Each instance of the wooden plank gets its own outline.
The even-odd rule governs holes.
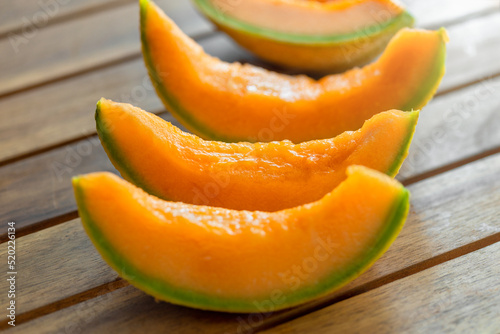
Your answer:
[[[427,180],[409,186],[412,195],[410,216],[398,239],[385,255],[366,273],[338,292],[318,302],[288,311],[266,316],[266,323],[299,312],[305,312],[313,306],[368,284],[392,275],[401,276],[401,272],[428,260],[495,235],[500,241],[500,207],[500,180],[497,175],[500,165],[500,153]],[[23,294],[19,296],[23,314],[42,305],[52,303],[102,284],[101,276],[109,280],[115,279],[114,273],[101,259],[88,240],[79,222],[75,220],[67,224],[58,225],[19,239],[21,245],[19,256],[25,268],[36,268],[37,275],[25,275],[20,284],[24,284]],[[42,318],[42,328],[53,322],[49,329],[57,333],[66,323],[77,323],[84,322],[85,332],[98,331],[119,324],[119,328],[124,330],[148,317],[148,325],[153,329],[167,328],[159,326],[171,326],[179,330],[189,323],[188,329],[206,327],[207,332],[238,332],[238,328],[247,333],[255,317],[222,315],[217,313],[193,311],[163,303],[159,305],[153,303],[152,299],[140,292],[123,289]],[[55,282],[40,293],[36,288],[48,282]],[[54,251],[45,252],[52,245],[58,245]],[[100,309],[99,314],[93,314],[94,306]],[[0,281],[0,289],[5,288],[6,282]],[[63,289],[52,289],[54,285],[66,287]],[[43,259],[29,254],[43,254]],[[68,263],[58,264],[61,257]],[[84,269],[88,269],[85,275],[78,274]],[[59,323],[58,318],[66,319]],[[72,236],[66,240],[65,235]]]
[[[492,75],[496,75],[500,74],[500,63],[498,60],[498,54],[500,54],[500,34],[496,33],[500,30],[500,11],[494,14],[478,18],[459,24],[452,26],[449,30],[450,41],[447,46],[446,72],[441,85],[438,91],[442,92]]]
[[[500,257],[500,242],[490,246],[382,287],[331,306],[264,332],[265,333],[334,333],[485,333],[497,333],[500,329],[500,267],[497,262]]]
[[[132,61],[89,73],[19,94],[0,99],[0,131],[0,160],[5,160],[56,145],[60,143],[95,134],[95,122],[93,118],[96,102],[103,96],[114,100],[132,103],[144,109],[157,112],[163,110],[163,106],[154,92],[141,59],[137,59]]]
[[[476,16],[483,15],[500,9],[500,3],[496,0],[479,0],[475,1],[459,0],[440,0],[438,5],[436,6],[427,1],[413,0],[402,0],[409,11],[416,19],[416,26],[431,28],[435,29],[440,27],[458,22],[462,22],[471,17]]]
[[[95,132],[93,119],[90,115],[96,100],[102,96],[126,100],[152,111],[161,110],[158,100],[152,90],[141,60],[137,59],[131,61],[81,75],[25,92],[0,99],[0,162],[48,148],[59,143],[70,141]],[[500,49],[500,36],[493,31],[500,30],[500,14],[491,16],[496,20],[490,20],[486,26],[479,20],[475,20],[472,26],[467,25],[474,35],[467,39],[460,38],[463,29],[460,24],[449,29],[452,40],[450,46],[448,68],[441,91],[454,87],[453,80],[457,79],[458,83],[473,81],[488,73],[485,68],[490,68],[499,62],[486,62],[487,53]],[[202,46],[211,54],[227,61],[239,60],[264,65],[236,46],[227,38],[221,35],[201,40]],[[461,51],[467,48],[472,40],[478,43],[477,60],[466,58],[469,63],[465,64],[460,60],[463,56]],[[484,30],[492,32],[485,34]],[[489,38],[494,34],[494,40]],[[477,68],[483,68],[480,72]],[[31,102],[37,100],[36,104]]]
[[[0,161],[18,157],[24,154],[76,139],[95,133],[94,111],[96,102],[102,96],[124,102],[128,102],[150,111],[156,112],[164,110],[152,87],[142,59],[138,58],[134,60],[88,73],[22,93],[0,99]],[[200,44],[211,54],[227,61],[245,60],[256,62],[253,58],[232,44],[228,38],[220,34],[211,38],[201,40]]]
[[[404,180],[432,169],[443,166],[496,147],[500,147],[500,136],[498,132],[498,106],[500,102],[500,78],[495,78],[435,99],[423,111],[409,155],[401,172],[400,180]],[[70,180],[72,176],[93,171],[106,170],[114,170],[96,138],[92,137],[13,163],[0,167],[0,201],[6,209],[0,212],[0,221],[13,220],[17,221],[19,229],[33,227],[42,221],[67,214],[76,210]],[[83,106],[77,107],[82,118],[86,118],[87,124],[93,124],[93,106],[96,99],[91,100],[87,111]],[[72,108],[68,112],[65,117],[71,118]],[[5,232],[0,236],[5,238]]]
[[[500,103],[500,77],[491,79],[487,79],[476,84],[438,97],[433,100],[422,110],[411,147],[410,152],[399,173],[398,179],[404,180],[480,153],[500,147],[500,118],[498,114],[498,107]]]
[[[36,0],[17,0],[15,1],[6,1],[0,2],[0,36],[6,35],[9,32],[15,31],[18,33],[28,32],[29,34],[30,29],[36,28],[40,29],[53,22],[66,17],[84,13],[104,7],[106,7],[123,4],[124,0],[73,0],[69,1],[51,0],[38,1]],[[129,2],[134,0],[125,0]]]
[[[92,172],[97,170],[108,171],[115,171],[105,154],[97,137],[92,137],[77,143],[56,149],[46,153],[0,168],[0,201],[2,208],[0,215],[4,221],[16,221],[17,233],[22,233],[24,229],[28,229],[36,224],[58,216],[62,216],[75,211],[75,204],[70,181],[72,176],[76,174]],[[6,240],[6,230],[3,230],[0,238],[2,242]]]
[[[140,47],[139,30],[139,14],[138,1],[131,4],[100,12],[90,16],[86,16],[57,25],[50,25],[43,29],[38,29],[30,34],[18,34],[0,40],[0,52],[3,56],[0,66],[0,95],[6,94],[40,84],[52,80],[91,69],[104,64],[139,56]],[[182,29],[192,36],[206,33],[212,29],[205,20],[201,20],[188,1],[174,1],[162,0],[158,2],[172,18],[177,21]]]
[[[40,307],[49,303],[78,293],[112,281],[118,278],[117,274],[107,267],[93,246],[89,238],[83,238],[85,233],[79,218],[60,225],[55,228],[46,229],[39,233],[29,235],[16,240],[16,261],[19,267],[16,287],[19,292],[16,299],[18,314]],[[7,260],[7,246],[0,249],[0,258]],[[7,288],[7,280],[1,280],[0,284],[1,288]],[[3,306],[7,296],[1,296]]]
[[[181,307],[176,307],[166,303],[155,303],[154,299],[129,286],[52,314],[48,316],[28,322],[24,325],[17,325],[6,333],[29,333],[34,330],[37,334],[62,333],[104,333],[108,331],[112,333],[120,332],[129,333],[174,333],[178,334],[189,333],[229,333],[233,331],[236,321],[234,315],[214,312],[207,312]]]

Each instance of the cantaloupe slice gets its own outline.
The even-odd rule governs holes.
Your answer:
[[[151,1],[142,1],[141,6],[141,33],[144,59],[152,80],[160,97],[169,111],[188,129],[204,138],[231,142],[244,141],[267,141],[288,139],[295,143],[316,139],[331,138],[345,131],[359,129],[365,120],[380,112],[392,109],[407,110],[420,109],[431,99],[439,84],[444,73],[446,33],[444,29],[436,31],[402,29],[392,40],[381,57],[373,64],[338,75],[329,75],[317,81],[305,76],[290,76],[267,71],[251,65],[229,64],[209,56],[203,52],[202,48],[180,31],[178,27]]]
[[[317,202],[273,213],[231,210],[163,201],[150,195],[110,173],[95,173],[74,178],[73,183],[80,216],[85,229],[103,258],[124,278],[137,287],[161,300],[202,309],[232,312],[268,312],[293,306],[322,296],[345,284],[366,270],[390,245],[402,227],[408,211],[408,192],[398,182],[383,174],[360,166],[353,166],[348,169],[348,178],[334,190]]]
[[[315,71],[340,71],[364,64],[380,53],[394,34],[402,28],[413,26],[414,19],[401,5],[389,0],[346,0],[324,1],[283,0],[200,0],[193,0],[200,11],[237,42],[260,57],[279,65]]]
[[[275,211],[311,202],[318,200],[338,185],[345,177],[345,169],[352,164],[364,165],[392,176],[396,175],[407,154],[418,118],[418,112],[389,111],[378,114],[368,121],[357,131],[344,133],[334,138],[307,142],[295,145],[288,141],[265,143],[228,143],[208,141],[184,132],[155,115],[129,105],[101,99],[96,110],[97,131],[103,146],[113,164],[126,179],[163,199],[235,209]]]

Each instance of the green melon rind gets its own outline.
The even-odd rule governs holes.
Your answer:
[[[401,147],[395,159],[391,165],[386,172],[386,174],[394,178],[398,173],[402,165],[408,154],[409,150],[414,134],[418,120],[420,111],[418,110],[414,110],[410,112],[410,117],[407,134],[406,134],[404,142],[401,145]]]
[[[97,103],[95,114],[96,130],[102,145],[112,164],[120,173],[122,177],[150,194],[164,199],[165,200],[170,200],[158,192],[141,179],[140,173],[133,168],[126,157],[122,152],[123,152],[116,143],[115,139],[112,137],[111,132],[106,124],[106,121],[102,119],[102,114],[101,110],[102,100]]]
[[[232,138],[219,134],[215,130],[211,129],[201,122],[197,120],[195,116],[184,108],[177,98],[167,90],[162,80],[160,75],[157,71],[155,64],[151,56],[148,41],[145,30],[149,0],[140,0],[140,18],[142,50],[144,60],[151,80],[159,97],[170,112],[190,130],[204,138],[225,142],[241,142],[246,140],[242,138]]]
[[[438,32],[439,32],[441,38],[441,42],[438,48],[438,52],[434,58],[435,60],[431,67],[427,70],[422,72],[426,74],[426,80],[420,84],[422,88],[412,95],[412,98],[399,108],[403,110],[419,109],[423,108],[434,95],[438,88],[445,73],[446,49],[446,44],[448,40],[448,36],[445,28],[441,27]],[[431,73],[433,75],[427,75],[427,73]]]
[[[122,277],[136,287],[157,298],[171,303],[199,309],[218,311],[242,313],[257,313],[263,311],[256,304],[269,300],[270,296],[261,297],[250,300],[233,299],[216,297],[184,289],[145,274],[141,270],[130,264],[126,257],[119,254],[99,229],[98,224],[92,218],[86,207],[84,190],[81,186],[79,177],[73,177],[73,185],[78,209],[84,228],[95,246],[106,262]],[[327,294],[351,281],[371,266],[389,247],[398,235],[404,224],[409,208],[409,192],[401,185],[401,192],[394,202],[392,208],[386,218],[387,223],[385,229],[380,232],[379,238],[375,241],[373,246],[360,255],[359,259],[342,270],[337,270],[321,282],[286,295],[286,302],[275,307],[272,311],[283,309],[298,305]]]
[[[202,13],[219,25],[247,34],[276,41],[292,44],[309,45],[331,45],[349,43],[355,42],[361,39],[371,38],[389,31],[393,32],[405,27],[412,27],[414,23],[414,18],[406,10],[388,20],[375,25],[369,26],[350,33],[342,34],[321,35],[315,34],[298,34],[283,32],[257,26],[237,19],[214,8],[210,1],[204,0],[193,0]]]

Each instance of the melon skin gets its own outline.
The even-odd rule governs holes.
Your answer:
[[[220,30],[224,31],[228,35],[241,46],[266,61],[282,67],[310,72],[325,73],[339,73],[350,69],[354,67],[366,65],[382,52],[394,35],[401,29],[407,27],[412,27],[413,18],[409,14],[404,13],[401,18],[393,22],[381,32],[375,35],[360,37],[344,42],[334,42],[327,44],[320,44],[306,45],[283,42],[257,36],[253,34],[228,28],[214,22]]]
[[[364,165],[393,177],[397,174],[407,154],[420,112],[387,111],[374,116],[355,132],[347,132],[334,138],[307,142],[296,145],[288,141],[268,143],[227,143],[203,140],[195,135],[186,133],[155,115],[128,104],[110,101],[103,98],[98,103],[96,110],[96,128],[103,147],[112,163],[125,179],[152,194],[165,200],[242,210],[276,211],[319,200],[345,178],[345,169],[352,164]]]
[[[439,48],[435,56],[435,60],[428,73],[430,73],[421,84],[422,89],[416,90],[415,94],[404,104],[401,107],[402,110],[410,110],[419,105],[423,106],[424,105],[433,98],[437,91],[440,83],[446,71],[446,67],[445,66],[447,54],[445,46],[449,41],[449,36],[447,31],[443,26],[437,30],[442,39],[443,46]]]
[[[390,39],[402,28],[409,28],[414,26],[414,19],[410,13],[403,11],[399,14],[375,25],[363,27],[350,33],[341,34],[323,35],[292,34],[263,28],[234,19],[230,15],[217,10],[210,4],[210,0],[193,0],[200,12],[206,16],[222,31],[228,35],[241,46],[266,61],[283,67],[321,73],[330,72],[341,72],[357,66],[361,66],[367,64],[383,51]]]
[[[363,167],[354,166],[348,171],[350,175],[345,185],[339,186],[336,198],[352,194],[353,186],[359,188],[359,184],[379,183],[380,196],[391,200],[378,203],[365,203],[365,209],[369,212],[372,207],[383,206],[384,217],[373,217],[363,222],[363,226],[368,226],[374,221],[379,221],[367,242],[359,245],[362,249],[356,252],[356,257],[338,267],[321,268],[323,263],[319,262],[318,272],[326,272],[320,277],[315,277],[314,273],[298,287],[294,288],[284,279],[279,285],[268,291],[257,285],[250,285],[243,289],[231,290],[225,287],[235,281],[249,279],[246,274],[238,271],[242,265],[253,266],[255,262],[278,261],[273,254],[259,254],[263,248],[246,246],[244,240],[248,239],[250,244],[256,239],[243,228],[239,232],[241,237],[236,241],[249,257],[225,265],[226,271],[219,273],[197,266],[192,267],[191,258],[200,256],[196,247],[183,249],[182,254],[187,260],[178,265],[184,269],[184,277],[196,278],[197,284],[187,287],[180,281],[162,279],[162,261],[148,266],[146,262],[137,261],[137,254],[166,261],[170,259],[158,255],[162,244],[171,242],[186,246],[200,235],[199,226],[194,226],[189,220],[189,210],[226,217],[246,215],[260,215],[259,228],[269,231],[263,238],[269,238],[265,243],[273,244],[272,237],[281,235],[272,232],[276,229],[276,222],[287,225],[287,221],[280,221],[280,216],[293,217],[300,215],[300,211],[308,210],[318,218],[307,222],[320,226],[317,222],[332,214],[328,209],[327,196],[317,203],[268,215],[264,213],[250,212],[220,211],[213,208],[192,206],[179,203],[164,204],[158,199],[108,173],[97,173],[75,177],[73,183],[75,194],[82,223],[91,240],[105,261],[125,279],[133,285],[158,299],[176,304],[206,310],[243,313],[259,313],[284,309],[313,300],[330,293],[357,277],[374,263],[389,247],[400,231],[408,214],[409,192],[388,177]],[[239,235],[224,234],[223,220],[217,233],[211,231],[208,220],[203,230],[206,245],[202,254],[226,260],[227,248],[214,246]],[[175,229],[170,229],[174,239],[160,227],[169,224],[168,210],[161,210],[162,205],[184,217],[183,225],[189,225],[193,234],[184,234],[180,243],[176,241]],[[216,288],[210,287],[210,282],[204,283],[204,276],[214,276],[220,278],[220,286]],[[361,212],[359,202],[351,201],[351,205],[345,208],[352,207],[351,215]],[[158,220],[153,208],[159,209],[167,218]],[[280,302],[269,304],[278,292]],[[261,274],[254,277],[258,284],[262,282]],[[292,263],[304,263],[300,259],[292,259]],[[144,219],[132,221],[130,217],[140,217]],[[259,290],[259,294],[252,295],[252,289]],[[281,231],[285,236],[280,241],[286,240],[287,231]],[[294,243],[291,249],[302,247]],[[328,235],[322,234],[322,239],[329,239]],[[293,221],[288,230],[294,230]],[[335,252],[332,257],[341,256]],[[362,197],[359,190],[354,192]],[[339,239],[334,242],[346,243]],[[291,259],[282,259],[288,263]],[[235,244],[229,240],[228,245]],[[251,275],[255,272],[250,268]],[[172,277],[178,277],[175,272]]]
[[[141,37],[144,60],[157,93],[165,106],[187,129],[205,139],[229,142],[259,142],[288,139],[295,143],[318,139],[331,138],[345,131],[359,130],[365,120],[380,112],[391,109],[410,110],[419,110],[425,106],[437,89],[444,73],[447,36],[445,30],[431,31],[412,29],[402,29],[393,38],[377,61],[361,68],[356,68],[341,74],[329,75],[317,80],[304,76],[291,76],[269,71],[247,64],[225,63],[204,53],[201,47],[188,37],[151,1],[143,0],[141,4]],[[261,132],[275,122],[276,111],[290,115],[285,120],[286,126],[273,133],[271,138],[261,136]]]

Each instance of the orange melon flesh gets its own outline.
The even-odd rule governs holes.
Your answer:
[[[110,173],[97,173],[76,177],[73,181],[78,208],[85,230],[104,259],[124,278],[137,287],[161,300],[202,309],[232,312],[263,312],[286,308],[320,297],[347,283],[369,267],[389,246],[402,228],[408,211],[408,192],[396,181],[382,174],[360,166],[353,166],[348,169],[348,178],[333,191],[317,202],[273,213],[232,210],[163,201],[150,195]]]
[[[396,33],[403,28],[413,26],[413,19],[408,13],[403,13],[386,27],[382,32],[366,36],[362,30],[357,38],[351,40],[328,44],[324,43],[309,44],[305,43],[300,44],[281,41],[239,31],[217,23],[217,27],[228,35],[237,43],[260,58],[266,61],[284,68],[289,68],[297,72],[297,70],[320,74],[344,72],[353,68],[365,65],[375,59],[384,49]],[[374,28],[375,32],[381,28]]]
[[[103,146],[112,162],[124,178],[163,199],[235,209],[275,211],[319,200],[345,179],[345,169],[352,164],[364,165],[392,176],[396,175],[407,154],[418,118],[418,112],[389,111],[378,114],[368,121],[357,131],[344,133],[334,138],[307,142],[295,145],[289,141],[266,143],[227,143],[203,140],[197,136],[186,133],[155,115],[129,105],[101,99],[96,110],[97,131]]]
[[[278,0],[240,0],[236,3],[231,0],[192,0],[202,13],[240,45],[261,58],[281,66],[310,71],[329,72],[341,72],[356,66],[363,65],[375,58],[382,51],[389,41],[401,28],[413,26],[414,18],[398,4],[389,0],[350,0],[328,1]]]
[[[141,30],[143,53],[150,75],[160,97],[169,111],[188,129],[204,138],[231,142],[244,141],[267,141],[288,139],[295,143],[317,139],[331,138],[345,131],[359,129],[367,119],[380,112],[391,109],[409,110],[422,108],[434,94],[444,73],[445,45],[447,38],[445,30],[433,31],[403,29],[393,38],[382,55],[375,63],[340,74],[327,76],[317,81],[305,76],[291,76],[268,71],[254,66],[223,62],[204,53],[201,47],[188,37],[152,2],[144,1],[141,7]]]
[[[355,1],[349,0],[328,2],[287,0],[239,0],[237,5],[233,4],[231,0],[194,0],[202,8],[211,7],[215,15],[222,16],[249,26],[249,33],[254,29],[264,31],[275,31],[290,35],[290,41],[293,41],[292,35],[311,35],[313,40],[315,35],[323,36],[349,34],[391,19],[402,13],[404,9],[398,4],[389,0],[371,0]]]

